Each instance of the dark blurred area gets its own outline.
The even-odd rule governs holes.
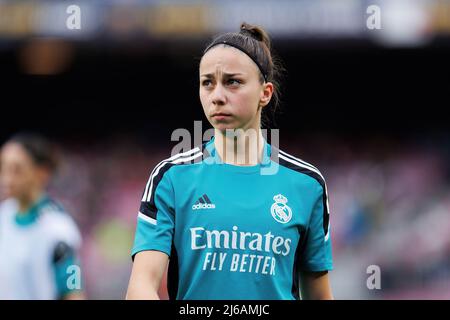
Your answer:
[[[237,30],[240,22],[259,23],[273,35],[273,48],[287,70],[282,81],[282,107],[273,126],[280,129],[280,148],[318,166],[329,183],[333,244],[336,269],[332,274],[335,297],[344,299],[379,298],[450,298],[450,130],[446,114],[450,84],[450,1],[375,1],[386,14],[382,30],[367,30],[365,23],[367,1],[314,1],[285,1],[263,1],[254,13],[249,2],[223,4],[191,1],[186,4],[151,1],[78,2],[88,21],[87,28],[74,35],[57,24],[69,2],[0,1],[0,17],[17,17],[17,28],[0,22],[0,144],[17,131],[38,131],[58,143],[63,153],[64,161],[50,191],[62,200],[79,224],[84,236],[83,258],[88,296],[95,299],[124,297],[131,265],[129,257],[140,196],[153,166],[168,156],[177,142],[171,141],[171,133],[179,127],[193,132],[194,120],[202,120],[204,130],[210,127],[203,114],[198,95],[198,64],[204,47],[215,33]],[[40,2],[54,16],[54,24],[46,24],[37,31],[29,26],[26,12],[36,12]],[[366,267],[373,264],[381,266],[382,290],[369,290],[366,286]],[[299,24],[293,11],[310,24]]]
[[[175,128],[192,126],[193,119],[204,119],[198,95],[198,61],[203,48],[203,43],[196,43],[188,50],[175,43],[162,43],[157,49],[145,44],[147,40],[143,39],[136,45],[99,43],[94,47],[52,39],[33,39],[1,52],[2,108],[5,116],[14,117],[25,115],[21,120],[24,126],[66,138],[73,136],[89,139],[91,135],[109,136],[110,131],[137,134],[143,137],[157,134],[162,138]],[[377,47],[370,43],[330,41],[323,43],[299,43],[274,39],[274,46],[287,71],[282,85],[283,104],[275,126],[291,133],[325,133],[357,137],[372,135],[390,135],[403,137],[412,134],[437,133],[446,132],[448,128],[445,116],[445,104],[450,84],[450,62],[448,58],[450,46],[442,46],[447,41],[437,40],[425,48],[394,49]],[[2,139],[17,129],[14,122],[8,121],[2,124]],[[26,74],[30,71],[51,71],[61,67],[61,73],[49,75]],[[65,56],[59,61],[52,56],[60,54]]]

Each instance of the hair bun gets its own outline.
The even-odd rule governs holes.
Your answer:
[[[264,37],[263,33],[261,29],[255,26],[248,24],[244,22],[244,23],[241,24],[240,29],[240,33],[251,37],[259,41],[263,41]]]

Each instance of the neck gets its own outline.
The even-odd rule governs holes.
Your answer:
[[[42,196],[42,192],[37,190],[33,191],[28,195],[18,199],[20,213],[24,213],[28,211],[41,197]]]
[[[264,140],[261,129],[259,127],[257,130],[251,129],[252,130],[240,131],[231,130],[225,131],[215,130],[215,148],[223,162],[229,164],[243,166],[251,166],[262,162],[264,149]]]

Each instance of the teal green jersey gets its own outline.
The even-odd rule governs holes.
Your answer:
[[[329,206],[325,180],[317,168],[276,148],[265,142],[263,160],[256,166],[239,166],[222,163],[212,139],[206,143],[189,151],[175,155],[161,162],[153,169],[143,194],[137,221],[135,240],[132,255],[145,250],[157,250],[165,253],[170,257],[168,277],[169,295],[171,299],[277,299],[290,300],[299,299],[299,272],[304,271],[324,271],[332,269],[331,241],[329,223]]]

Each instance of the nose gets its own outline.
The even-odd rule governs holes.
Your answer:
[[[220,106],[225,104],[226,102],[226,96],[225,91],[222,85],[221,84],[217,84],[219,85],[216,85],[213,91],[211,96],[212,102],[214,105],[218,105]]]

